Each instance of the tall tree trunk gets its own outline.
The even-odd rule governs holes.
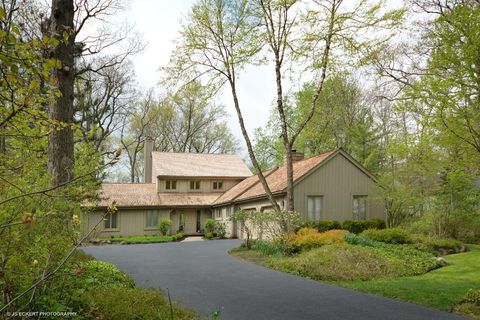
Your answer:
[[[74,67],[74,41],[75,39],[73,17],[74,19],[74,9],[73,0],[52,0],[52,10],[50,19],[51,27],[51,36],[59,40],[59,44],[52,52],[52,58],[57,59],[61,64],[61,68],[53,70],[53,78],[56,82],[61,95],[54,104],[50,105],[48,109],[48,113],[49,119],[55,121],[55,126],[49,135],[48,140],[48,170],[52,177],[52,184],[57,185],[67,182],[72,179],[74,162],[73,133],[71,126],[73,122],[73,101]]]
[[[243,137],[244,137],[247,147],[248,152],[253,165],[257,171],[258,176],[261,183],[268,198],[271,203],[274,210],[279,211],[281,210],[272,193],[269,187],[265,177],[260,167],[253,151],[253,147],[247,132],[245,126],[242,113],[240,107],[236,90],[236,86],[234,80],[234,75],[229,80],[230,88],[231,86],[232,96],[234,101],[234,105],[236,110]]]

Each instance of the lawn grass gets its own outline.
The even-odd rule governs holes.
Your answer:
[[[107,240],[111,242],[112,243],[119,243],[123,242],[127,244],[135,244],[154,243],[171,242],[175,239],[171,236],[164,236],[154,235],[144,236],[140,235],[142,236],[127,236],[115,237],[103,239],[101,240]]]
[[[480,245],[469,245],[470,250],[469,252],[450,255],[444,258],[449,262],[448,266],[435,270],[419,276],[380,279],[365,281],[353,280],[355,281],[336,281],[330,282],[338,285],[355,289],[392,298],[415,303],[441,310],[451,311],[455,304],[460,301],[469,289],[480,289]]]

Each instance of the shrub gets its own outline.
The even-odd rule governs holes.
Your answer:
[[[345,220],[343,223],[343,229],[347,230],[352,233],[358,234],[367,229],[367,224],[362,220]]]
[[[326,232],[320,233],[314,229],[308,228],[301,228],[296,235],[292,237],[291,242],[292,246],[299,251],[303,250],[307,250],[313,248],[322,246],[326,244],[344,242],[343,235],[349,231],[341,230],[330,230]]]
[[[317,228],[317,224],[316,222],[311,220],[306,220],[308,221],[304,221],[298,228],[296,228],[295,232],[302,228],[308,228],[315,229]]]
[[[437,268],[441,267],[441,265],[431,254],[417,249],[411,245],[402,245],[379,243],[377,247],[372,249],[376,250],[380,255],[388,259],[394,267],[396,276],[411,276],[420,275]]]
[[[343,223],[343,229],[345,229],[352,233],[358,234],[368,229],[381,229],[385,228],[385,223],[383,220],[379,219],[373,219],[371,220],[345,220]]]
[[[158,227],[160,231],[163,236],[167,235],[169,229],[172,224],[172,221],[169,219],[161,219],[158,224]]]
[[[438,262],[429,254],[418,250],[408,245],[403,246],[379,243],[377,247],[361,246],[351,245],[344,243],[337,243],[301,252],[293,257],[274,258],[269,261],[269,266],[275,269],[300,275],[319,280],[366,280],[385,277],[396,276],[411,276],[423,274],[440,266]]]
[[[179,241],[183,239],[184,237],[184,233],[182,232],[177,232],[176,234],[172,235],[172,241]]]
[[[464,314],[471,317],[475,319],[480,319],[480,289],[472,290],[471,288],[458,304],[454,307],[454,311],[460,313]]]
[[[96,260],[89,260],[91,261],[81,262],[75,270],[75,273],[78,274],[78,279],[83,282],[89,286],[94,285],[101,285],[107,287],[113,286],[130,287],[134,287],[134,282],[129,276],[124,273],[114,265],[110,263]]]
[[[215,221],[212,219],[209,218],[205,220],[205,227],[206,233],[213,233],[214,231],[215,225]]]
[[[206,232],[204,236],[204,238],[210,240],[214,238],[214,236],[213,232]]]
[[[414,245],[417,249],[433,253],[439,255],[443,255],[461,252],[465,252],[468,248],[461,242],[457,240],[453,239],[439,238],[426,236],[416,235],[413,239]]]
[[[370,224],[370,228],[373,229],[384,229],[386,228],[386,224],[384,220],[380,219],[372,219],[368,220],[365,221]]]
[[[344,238],[346,242],[353,245],[357,245],[373,247],[377,246],[377,243],[360,235],[352,234],[353,233],[348,233],[344,235]]]
[[[340,229],[342,228],[340,222],[339,222],[335,220],[322,220],[318,222],[317,229],[320,232],[324,232],[330,230],[336,229]]]
[[[394,271],[392,266],[388,259],[381,256],[370,248],[343,244],[334,244],[315,248],[309,251],[303,252],[293,257],[278,259],[272,259],[270,263],[271,267],[279,270],[308,277],[317,280],[356,280],[354,279],[366,280],[391,275]]]
[[[125,320],[136,319],[151,320],[176,319],[180,320],[199,319],[195,312],[191,310],[182,308],[176,303],[169,304],[168,300],[163,296],[161,292],[151,289],[147,290],[138,288],[108,288],[99,287],[86,292],[82,297],[84,305],[89,307],[87,311],[93,319],[118,320]]]
[[[392,228],[386,229],[381,230],[373,229],[366,230],[362,232],[363,236],[371,240],[381,242],[393,244],[402,244],[413,243],[412,238],[408,232],[402,229],[396,228]]]
[[[214,225],[214,232],[217,236],[218,238],[223,239],[226,237],[226,225],[224,222],[220,222],[216,221]]]

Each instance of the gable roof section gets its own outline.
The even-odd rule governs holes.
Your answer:
[[[188,153],[152,152],[152,156],[153,168],[152,173],[154,178],[159,176],[180,177],[213,177],[236,178],[243,178],[250,177],[252,174],[244,162],[238,155],[218,154]]]
[[[259,178],[257,174],[243,180],[231,188],[219,197],[213,204],[220,204],[230,202],[234,200],[241,195],[247,190],[252,187],[259,182]],[[264,172],[264,176],[268,176],[279,168],[274,168]]]
[[[336,152],[337,151],[332,151],[326,153],[303,160],[298,161],[293,163],[293,178],[295,183],[299,179],[305,175]],[[274,172],[267,177],[266,178],[268,184],[272,193],[277,193],[282,192],[286,189],[287,185],[286,167],[284,166],[279,168]],[[252,187],[236,198],[239,201],[247,199],[265,196],[265,192],[262,184],[258,182],[257,184]]]

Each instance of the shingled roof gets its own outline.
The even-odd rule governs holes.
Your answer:
[[[243,178],[250,177],[252,174],[241,158],[237,155],[219,154],[187,153],[153,152],[152,155],[153,168],[152,172],[154,177],[162,176],[177,177],[213,177],[236,178]]]
[[[102,183],[99,195],[101,199],[97,206],[102,207],[108,206],[114,201],[116,201],[117,206],[154,206],[158,205],[158,197],[155,183],[134,183],[136,184],[128,183]]]
[[[266,194],[262,185],[259,180],[258,175],[254,175],[229,190],[218,199],[215,201],[214,205],[229,202],[234,200],[238,201],[265,196]],[[298,161],[293,163],[293,174],[294,182],[301,178],[334,153],[336,151],[331,151],[321,155]],[[284,166],[279,168],[268,171],[264,173],[268,184],[273,194],[274,193],[283,192],[287,186],[286,166]]]
[[[103,183],[100,192],[100,201],[96,206],[103,207],[109,206],[114,200],[117,206],[122,207],[137,207],[160,206],[209,206],[223,193],[157,193],[156,187],[156,183],[144,184],[116,183]]]

